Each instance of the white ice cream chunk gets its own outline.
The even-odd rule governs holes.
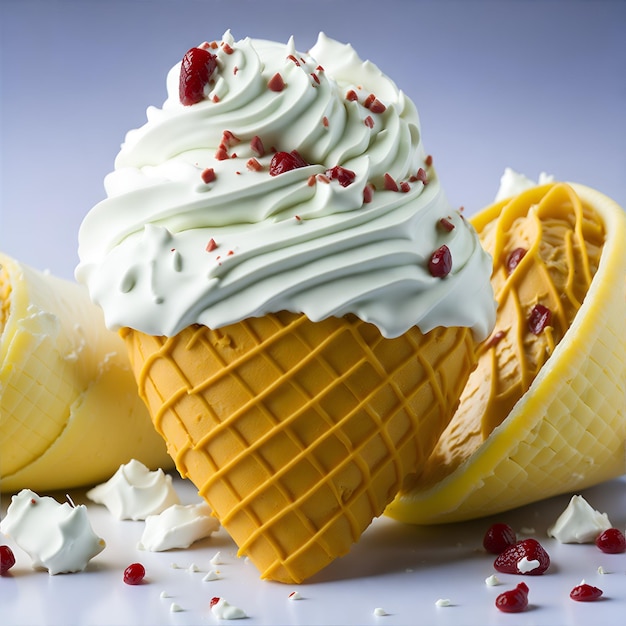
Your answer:
[[[592,543],[603,531],[613,527],[606,513],[601,513],[596,510],[580,495],[573,495],[567,507],[552,526],[547,531],[548,536],[556,538],[560,543]]]
[[[139,461],[133,459],[129,463],[121,465],[114,475],[106,482],[93,488],[87,492],[87,496],[96,503],[105,505],[114,516],[119,519],[144,520],[150,515],[156,515],[180,501],[172,485],[172,478],[160,469],[151,471]]]
[[[41,497],[31,490],[25,489],[13,496],[5,517],[0,525],[0,531],[6,535],[13,538],[19,547],[29,554],[32,560],[33,567],[47,569],[50,575],[83,571],[90,560],[105,548],[105,542],[95,534],[87,516],[87,509],[84,505],[74,506],[69,503],[60,503],[50,497]]]
[[[210,508],[205,503],[185,505],[177,504],[171,506],[164,511],[157,515],[151,515],[146,518],[144,530],[138,548],[150,551],[163,551],[178,548],[186,548],[196,541],[209,536],[219,528],[219,523],[216,518],[212,517]]]
[[[211,611],[216,618],[225,620],[238,619],[242,619],[247,617],[246,613],[241,609],[228,603],[224,598],[214,598],[211,603]]]
[[[523,174],[517,172],[510,168],[506,168],[500,180],[500,186],[495,198],[495,202],[499,202],[504,199],[518,195],[524,191],[533,187],[546,184],[553,182],[554,177],[543,172],[540,173],[538,181],[534,181]]]

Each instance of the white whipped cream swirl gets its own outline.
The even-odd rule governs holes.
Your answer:
[[[293,39],[284,44],[246,38],[235,42],[228,31],[216,49],[217,69],[202,101],[187,107],[179,102],[180,62],[167,75],[168,96],[162,108],[149,107],[145,126],[129,132],[105,184],[108,198],[91,209],[80,228],[77,279],[88,286],[92,299],[103,308],[109,328],[128,326],[150,334],[171,336],[194,322],[216,328],[248,318],[282,310],[305,313],[312,321],[352,313],[378,326],[384,336],[396,337],[416,324],[424,333],[437,326],[468,326],[482,339],[490,332],[496,313],[490,283],[491,262],[470,226],[449,206],[422,145],[418,115],[414,104],[372,63],[360,59],[352,48],[321,35],[308,54],[296,51]],[[273,151],[297,151],[309,165],[275,176],[268,174]],[[444,244],[451,250],[452,270],[445,278],[433,277],[427,266],[432,253]],[[355,172],[355,180],[346,187],[318,176],[338,165]],[[280,74],[286,86],[280,92],[267,88],[274,74]],[[385,179],[405,184],[403,192],[386,189]],[[201,174],[211,168],[215,179],[205,183]],[[414,178],[421,168],[426,172],[428,184]],[[254,138],[260,138],[266,153],[254,149]],[[384,107],[367,105],[371,93]],[[216,158],[222,143],[230,158]],[[442,218],[455,227],[450,230],[438,225]],[[256,169],[248,167],[250,159],[256,159]],[[363,199],[374,188],[370,203]]]

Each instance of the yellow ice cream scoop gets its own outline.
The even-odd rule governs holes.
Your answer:
[[[484,247],[493,257],[492,283],[498,304],[497,321],[492,335],[478,348],[478,364],[462,394],[459,407],[426,464],[387,509],[387,514],[404,522],[419,523],[452,522],[489,515],[561,493],[582,489],[626,473],[626,306],[626,212],[612,200],[595,190],[576,184],[557,183],[538,186],[483,210],[472,219]]]
[[[90,484],[109,478],[121,464],[132,458],[141,459],[146,465],[168,467],[172,466],[162,441],[154,431],[144,405],[138,397],[124,344],[116,332],[106,330],[101,310],[91,302],[84,286],[35,270],[0,252],[0,489],[4,492],[28,488],[45,491]]]

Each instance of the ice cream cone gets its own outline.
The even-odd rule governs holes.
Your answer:
[[[472,220],[488,250],[495,254],[492,281],[499,305],[494,333],[480,349],[479,365],[471,377],[458,410],[421,474],[386,510],[389,515],[405,522],[422,523],[452,522],[493,514],[561,493],[574,492],[623,474],[626,470],[626,307],[625,292],[626,260],[626,212],[612,200],[587,186],[558,184],[533,188],[517,197],[499,202],[475,216]],[[505,261],[517,245],[515,220],[527,218],[532,227],[523,248],[528,251],[519,262],[519,281]],[[545,302],[553,315],[544,331],[533,337],[525,324],[528,311],[536,302]],[[568,233],[555,238],[552,224],[572,222]],[[517,328],[504,320],[517,318]]]
[[[395,339],[384,339],[377,328],[351,315],[313,323],[303,315],[282,312],[253,318],[215,330],[199,325],[190,326],[171,338],[154,336],[128,329],[122,329],[142,397],[149,408],[156,429],[162,434],[181,474],[190,478],[241,550],[257,566],[263,578],[285,582],[302,582],[348,551],[374,518],[380,515],[411,473],[419,470],[448,421],[474,364],[474,342],[471,330],[464,328],[438,328],[424,335],[415,328]]]
[[[152,466],[170,465],[163,443],[155,434],[144,406],[138,399],[124,344],[116,333],[106,329],[101,310],[90,302],[86,289],[82,286],[30,268],[0,253],[0,488],[3,492],[24,489],[51,490],[89,484],[106,479],[124,462],[135,457]]]

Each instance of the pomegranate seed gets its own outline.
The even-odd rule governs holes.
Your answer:
[[[292,150],[290,153],[284,152],[276,152],[273,156],[270,165],[269,172],[271,176],[276,176],[285,172],[307,166],[308,164],[300,155],[296,150]]]
[[[494,523],[489,527],[484,536],[483,541],[483,546],[488,552],[499,555],[508,547],[515,544],[517,540],[516,535],[512,528],[508,525],[504,523]]]
[[[179,98],[181,103],[186,106],[192,105],[204,99],[204,90],[217,66],[217,57],[203,48],[191,48],[184,56],[182,60],[179,83]]]
[[[285,88],[285,84],[283,79],[280,73],[276,73],[268,82],[268,88],[272,91],[277,92],[281,92]]]
[[[220,600],[222,598],[218,597],[213,597],[210,601],[209,606],[212,607],[217,604]]]
[[[229,55],[233,53],[234,51],[232,47],[227,43],[224,42],[222,45],[222,48],[225,53]]]
[[[123,579],[126,584],[132,585],[136,585],[140,584],[143,580],[145,576],[145,569],[143,565],[139,563],[134,563],[125,568]]]
[[[265,152],[264,146],[259,136],[255,135],[250,142],[250,146],[252,150],[255,154],[260,157],[264,156]]]
[[[354,182],[356,176],[355,172],[351,171],[338,165],[326,170],[325,174],[332,180],[338,180],[339,184],[343,187],[347,187]]]
[[[508,256],[506,261],[506,265],[507,273],[510,275],[528,251],[521,247],[513,250]]]
[[[385,173],[384,176],[384,187],[386,190],[398,192],[398,186],[395,180],[389,173]]]
[[[550,324],[551,316],[552,315],[550,309],[540,304],[536,304],[532,309],[528,319],[528,326],[531,333],[538,335]]]
[[[261,171],[263,166],[261,164],[256,158],[250,158],[247,162],[247,169],[253,171]]]
[[[215,250],[218,246],[214,239],[215,238],[211,238],[208,243],[206,247],[206,250],[207,252],[211,252]]]
[[[0,575],[3,575],[11,569],[15,564],[15,559],[14,554],[11,548],[7,545],[0,545]]]
[[[376,98],[371,102],[371,103],[368,108],[373,113],[379,114],[384,112],[386,110],[386,106]]]
[[[369,184],[364,187],[363,194],[363,200],[364,204],[370,203],[371,202],[373,198],[373,194],[374,190],[371,184]]]
[[[429,263],[429,270],[432,276],[435,277],[443,278],[449,274],[452,268],[452,260],[451,253],[448,247],[444,244],[432,253]]]
[[[425,161],[426,166],[429,167],[431,166],[433,162],[433,158],[432,155],[427,155]]]
[[[626,552],[626,538],[624,534],[620,529],[614,528],[609,528],[601,533],[596,539],[595,542],[596,546],[604,553],[615,554]]]
[[[423,168],[419,168],[416,174],[416,179],[420,181],[425,185],[429,184],[428,183],[428,179],[425,171]]]
[[[358,96],[356,92],[353,90],[349,90],[346,95],[346,100],[351,101],[356,101],[358,100]]]
[[[602,590],[598,588],[585,583],[583,583],[571,589],[570,598],[576,601],[585,602],[590,602],[599,599],[603,594]]]
[[[444,231],[450,232],[455,228],[454,224],[448,219],[446,218],[442,218],[439,220],[439,224]]]
[[[495,347],[506,335],[506,331],[498,331],[493,334],[491,338],[486,342],[485,347],[489,349]]]
[[[550,564],[550,559],[548,554],[538,541],[532,538],[527,538],[516,543],[508,547],[498,556],[494,562],[494,568],[498,571],[505,573],[536,575],[541,575],[547,570]]]
[[[368,115],[364,119],[364,123],[367,127],[371,129],[374,125],[374,121],[372,117]]]
[[[524,611],[528,605],[528,598],[529,588],[523,581],[516,586],[516,588],[505,592],[497,596],[495,603],[497,608],[502,611],[508,613],[515,613]]]

